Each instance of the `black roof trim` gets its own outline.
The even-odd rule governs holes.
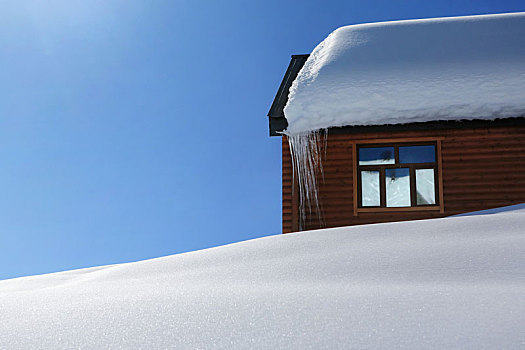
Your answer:
[[[275,97],[271,107],[268,113],[269,121],[270,136],[280,136],[282,131],[287,128],[288,124],[284,114],[284,108],[288,100],[288,95],[290,87],[309,56],[309,54],[303,54],[299,55],[292,55],[291,60],[286,72]]]
[[[508,118],[498,118],[491,120],[476,119],[474,120],[444,120],[421,122],[408,123],[404,124],[364,125],[337,127],[328,128],[328,134],[347,134],[362,133],[385,132],[413,131],[424,130],[462,129],[513,126],[521,126],[525,125],[525,116],[521,116]]]

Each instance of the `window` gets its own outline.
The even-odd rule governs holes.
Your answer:
[[[357,210],[361,209],[393,210],[397,208],[406,208],[426,210],[440,209],[439,183],[438,142],[415,142],[411,143],[373,144],[356,145],[357,171]]]

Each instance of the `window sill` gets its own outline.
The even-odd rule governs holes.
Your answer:
[[[410,207],[401,207],[379,208],[357,208],[357,213],[364,212],[362,213],[383,212],[406,212],[411,211],[409,212],[418,211],[440,211],[441,209],[442,208],[438,205],[434,205],[436,206],[432,206]]]

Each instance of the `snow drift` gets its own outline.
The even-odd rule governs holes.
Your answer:
[[[337,29],[315,48],[291,87],[288,102],[284,111],[289,124],[286,133],[290,135],[331,127],[350,125],[373,125],[460,119],[491,119],[507,117],[525,116],[525,13],[504,14],[416,20],[351,25]]]
[[[379,349],[405,348],[464,349],[517,349],[525,345],[525,209],[521,206],[512,211],[481,215],[321,230],[267,237],[216,248],[145,261],[0,281],[0,349],[97,349],[106,348],[249,349]]]

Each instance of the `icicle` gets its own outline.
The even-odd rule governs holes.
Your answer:
[[[311,219],[313,209],[317,213],[317,217],[321,225],[323,225],[323,221],[321,213],[321,205],[318,194],[318,179],[324,180],[324,176],[321,159],[321,139],[324,139],[324,148],[326,157],[326,149],[327,131],[325,129],[304,133],[287,135],[289,144],[292,161],[293,175],[293,182],[297,179],[299,199],[299,229],[304,229],[307,215]]]

